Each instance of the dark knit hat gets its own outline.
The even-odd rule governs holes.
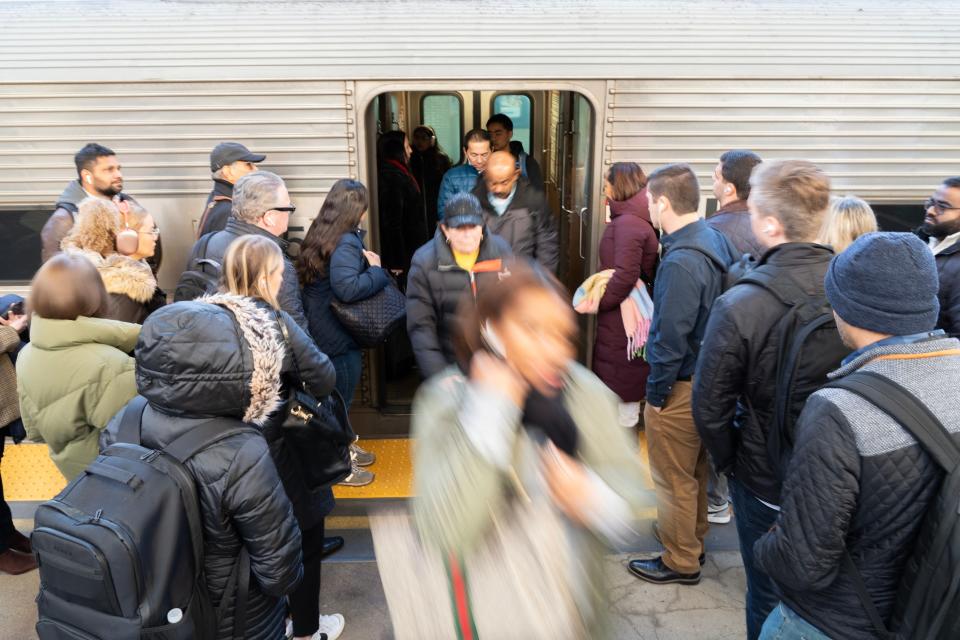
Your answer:
[[[852,326],[883,334],[907,335],[929,331],[935,328],[939,312],[938,291],[939,285],[938,274],[931,250],[917,237],[910,233],[877,232],[863,235],[832,260],[825,279],[825,288],[828,300],[839,317]]]

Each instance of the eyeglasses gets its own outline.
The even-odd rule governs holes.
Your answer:
[[[276,211],[287,212],[292,215],[296,210],[296,206],[292,205],[284,207],[275,207],[268,210],[263,215],[272,211]]]
[[[141,231],[137,232],[141,234],[153,236],[154,238],[158,238],[160,234],[160,229],[155,227],[154,229],[145,231]]]
[[[960,210],[960,207],[955,207],[947,202],[937,200],[933,198],[928,198],[924,204],[924,209],[928,210],[933,207],[938,216],[943,214],[947,211],[956,210]]]

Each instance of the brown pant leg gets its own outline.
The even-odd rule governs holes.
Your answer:
[[[681,573],[695,573],[699,571],[699,556],[703,551],[703,538],[707,529],[707,507],[706,492],[708,471],[706,454],[696,430],[691,409],[692,386],[691,382],[677,382],[660,414],[648,406],[644,413],[649,450],[650,463],[658,501],[658,524],[665,551],[662,556],[663,562],[670,568]]]

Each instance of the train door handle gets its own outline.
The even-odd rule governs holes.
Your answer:
[[[586,259],[583,248],[584,226],[585,216],[588,210],[587,207],[583,207],[579,210],[578,215],[580,224],[579,233],[580,231],[579,244],[579,253],[581,259]]]

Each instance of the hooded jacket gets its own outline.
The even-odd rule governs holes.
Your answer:
[[[658,268],[653,298],[655,312],[649,333],[646,354],[650,369],[647,385],[647,402],[656,407],[662,407],[677,380],[692,378],[711,307],[722,291],[723,276],[738,257],[734,248],[724,236],[700,219],[662,238],[662,259]]]
[[[465,271],[457,263],[442,231],[438,229],[432,240],[420,248],[414,256],[407,284],[407,329],[421,374],[426,379],[455,362],[452,340],[452,326],[460,300],[466,295],[474,294],[489,280],[499,278],[504,268],[501,260],[511,255],[511,250],[505,240],[485,229],[480,246],[480,252],[472,272]]]
[[[83,188],[79,180],[72,180],[67,185],[55,205],[55,210],[41,230],[41,262],[45,262],[61,251],[61,243],[68,234],[74,225],[80,202],[91,196]],[[162,258],[162,248],[159,237],[154,254],[147,262],[156,274]],[[120,193],[118,197],[122,201],[137,201],[126,193]]]
[[[284,345],[274,312],[264,303],[231,294],[218,294],[195,301],[176,303],[163,308],[148,319],[137,347],[137,388],[150,403],[143,415],[141,434],[143,446],[161,448],[210,417],[230,418],[260,427],[267,426],[282,402],[283,371],[293,369],[291,355]],[[225,592],[232,568],[242,546],[250,553],[252,572],[246,612],[245,639],[272,640],[283,636],[286,607],[282,597],[294,591],[302,576],[300,528],[279,471],[270,455],[267,442],[262,436],[246,433],[226,438],[192,457],[186,465],[197,481],[205,545],[204,572],[214,607],[226,598],[227,608],[216,638],[230,638],[236,613],[232,605],[235,594]],[[332,367],[325,358],[305,358],[304,350],[314,346],[287,314],[281,312],[309,388],[333,381]],[[107,447],[115,438],[120,419],[113,421],[101,444]]]
[[[297,324],[304,332],[308,332],[308,324],[305,316],[301,299],[299,282],[295,268],[287,253],[290,243],[251,223],[231,217],[222,231],[214,232],[207,242],[201,238],[194,245],[187,263],[187,270],[198,259],[204,258],[213,260],[222,266],[229,245],[238,238],[244,235],[258,235],[266,237],[276,242],[284,254],[283,279],[278,299],[281,309],[290,315]],[[202,250],[205,244],[205,251]]]
[[[711,312],[697,365],[693,393],[693,414],[701,437],[719,472],[733,471],[737,479],[761,500],[779,505],[781,469],[772,468],[767,447],[768,435],[772,424],[777,390],[776,385],[778,358],[781,349],[779,323],[790,308],[769,291],[755,284],[743,283],[734,286],[717,300]],[[773,248],[763,255],[757,266],[764,265],[768,273],[787,274],[809,294],[824,297],[824,278],[834,253],[828,247],[811,243],[786,243]],[[744,400],[745,396],[756,414],[749,416]],[[834,366],[841,356],[838,352]]]
[[[624,402],[638,402],[644,398],[649,367],[642,358],[627,360],[627,339],[619,306],[627,298],[640,278],[647,284],[648,290],[652,290],[658,254],[659,242],[649,216],[646,188],[624,201],[610,201],[611,222],[605,229],[599,245],[599,270],[615,269],[600,302],[597,317],[597,338],[594,349],[593,370]]]
[[[134,360],[129,354],[134,350],[141,326],[107,319],[80,317],[75,320],[51,320],[34,315],[31,322],[31,342],[20,351],[16,364],[18,394],[23,421],[29,439],[47,443],[52,461],[69,481],[98,456],[97,442],[100,431],[105,428],[110,420],[137,393],[134,378]]]
[[[223,230],[226,226],[227,222],[231,215],[232,205],[233,184],[218,178],[213,178],[214,186],[205,203],[204,208],[198,223],[197,239],[211,232]]]
[[[777,585],[783,601],[804,619],[833,638],[872,640],[878,637],[843,562],[844,553],[849,552],[882,619],[888,625],[904,573],[918,571],[919,535],[925,514],[936,498],[944,475],[941,468],[905,429],[875,405],[846,390],[829,388],[811,394],[797,424],[796,443],[783,488],[780,513],[775,527],[756,542],[753,549],[757,564]],[[960,384],[960,341],[942,336],[934,339],[870,347],[832,374],[837,379],[860,369],[887,377],[915,395],[960,443],[960,408],[952,391]]]
[[[479,181],[473,192],[480,200],[486,227],[489,233],[496,234],[508,242],[515,256],[537,261],[552,273],[556,273],[559,260],[559,242],[556,222],[546,203],[542,192],[531,186],[527,179],[521,178],[517,180],[515,194],[503,215],[498,215],[489,201],[487,188],[484,181]]]
[[[749,254],[757,258],[763,255],[765,250],[756,239],[751,226],[749,211],[745,200],[736,200],[717,210],[713,215],[706,219],[707,224],[723,234],[733,245],[739,255]]]
[[[121,254],[112,254],[105,257],[94,251],[84,250],[74,246],[67,245],[64,249],[65,253],[83,256],[96,266],[109,296],[108,318],[141,325],[148,315],[166,303],[166,296],[159,288],[153,272],[147,263]]]

